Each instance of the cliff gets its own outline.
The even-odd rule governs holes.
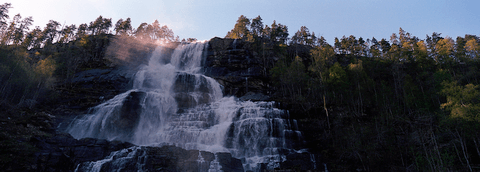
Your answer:
[[[90,170],[89,163],[115,156],[119,151],[126,150],[133,151],[137,149],[145,153],[133,155],[140,160],[146,153],[150,157],[145,161],[128,163],[124,168],[132,170],[136,168],[135,164],[141,163],[147,169],[153,171],[163,170],[172,171],[187,171],[191,169],[209,168],[209,166],[202,167],[198,162],[200,151],[189,151],[179,148],[170,146],[164,147],[145,147],[139,148],[130,143],[115,141],[111,142],[100,139],[85,139],[77,140],[67,134],[62,133],[72,119],[88,112],[90,108],[132,88],[132,81],[138,68],[147,63],[153,48],[134,51],[139,55],[135,57],[129,57],[127,61],[117,60],[112,64],[96,68],[88,69],[78,72],[70,79],[56,83],[54,96],[48,101],[42,103],[46,115],[40,116],[24,122],[24,125],[34,129],[43,128],[43,133],[25,136],[25,139],[18,141],[27,144],[31,149],[26,153],[30,158],[30,165],[15,166],[16,162],[6,166],[7,171],[72,171],[76,168]],[[262,101],[271,100],[272,89],[267,72],[269,70],[261,56],[251,49],[251,43],[240,40],[213,38],[208,44],[203,63],[203,72],[216,80],[223,86],[224,94],[238,97],[242,100]],[[320,156],[306,153],[294,153],[285,157],[285,161],[280,164],[282,169],[294,169],[309,170],[321,165]],[[206,164],[216,161],[221,165],[224,171],[243,171],[242,162],[228,154],[217,154],[218,159],[210,152],[201,152]],[[131,102],[126,102],[122,108],[123,114],[135,114],[138,110],[138,103],[134,96]],[[119,123],[132,127],[130,123],[138,120],[135,116],[123,115]],[[113,160],[101,170],[117,169]],[[35,123],[37,118],[48,118],[47,123]],[[267,164],[261,164],[261,169],[267,168]],[[170,50],[174,49],[178,44],[170,46]],[[19,161],[20,157],[14,157],[13,161]],[[189,89],[179,87],[177,89]],[[312,157],[318,161],[312,161]]]

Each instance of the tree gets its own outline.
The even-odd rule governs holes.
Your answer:
[[[308,28],[305,26],[301,26],[300,30],[297,31],[294,36],[292,36],[291,40],[291,44],[312,45],[314,45],[316,41],[316,39],[315,35],[310,33]]]
[[[3,34],[1,38],[1,45],[5,45],[10,44],[10,43],[13,39],[16,28],[15,23],[15,16],[14,19],[11,23],[10,21],[10,23],[6,29],[4,28],[2,32],[3,32]],[[18,14],[17,16],[19,16]]]
[[[380,40],[380,44],[382,51],[382,56],[385,58],[389,51],[391,47],[389,42],[384,39],[386,38],[382,38],[381,42]]]
[[[439,33],[433,32],[431,38],[428,34],[426,39],[427,40],[425,40],[427,44],[426,44],[429,51],[429,57],[433,59],[438,60],[436,46],[437,42],[441,39],[443,39],[443,37],[440,37],[441,33]]]
[[[43,35],[42,41],[46,41],[45,42],[46,45],[50,45],[52,44],[54,40],[57,35],[58,31],[57,30],[60,25],[60,23],[56,21],[52,20],[50,20],[49,23],[46,24],[46,26],[42,32],[42,37]]]
[[[188,38],[187,41],[191,43],[196,42],[197,42],[197,39],[195,38]]]
[[[319,79],[320,79],[320,83],[325,82],[325,74],[327,71],[329,66],[331,66],[336,61],[335,56],[335,52],[333,47],[327,43],[324,44],[320,46],[316,46],[310,51],[312,60],[312,65],[310,65],[309,70],[316,74]]]
[[[28,17],[27,17],[22,20],[17,28],[15,33],[14,44],[18,45],[22,43],[24,39],[26,34],[28,33],[29,29],[33,22],[33,20],[31,16],[30,16]]]
[[[92,33],[93,35],[108,34],[109,32],[109,30],[112,25],[112,23],[111,18],[104,18],[100,15],[95,21],[91,22],[88,28]]]
[[[447,38],[441,39],[435,44],[435,48],[437,56],[436,55],[437,59],[436,58],[437,63],[442,62],[450,62],[452,59],[451,55],[453,55],[454,48],[455,42],[449,37],[445,37]]]
[[[18,14],[13,17],[13,19],[10,23],[9,27],[2,33],[4,34],[2,38],[2,44],[6,45],[7,44],[13,43],[15,45],[20,45],[23,41],[29,30],[29,28],[32,24],[33,20],[32,17],[28,17],[23,19],[22,18],[20,14]]]
[[[238,18],[237,22],[232,30],[227,33],[226,38],[239,39],[247,39],[250,34],[249,35],[249,31],[247,27],[248,26],[250,25],[250,19],[243,15],[242,15]]]
[[[33,48],[40,48],[42,42],[41,38],[43,37],[42,34],[42,30],[37,26],[36,28],[29,32],[28,33],[26,36],[24,41],[23,42],[23,46],[28,49]]]
[[[470,83],[464,86],[459,86],[456,81],[452,82],[445,81],[441,84],[444,88],[440,92],[447,97],[447,102],[441,104],[441,107],[446,110],[450,111],[452,118],[460,118],[464,119],[468,121],[473,121],[480,122],[480,95],[479,86]]]
[[[146,22],[142,23],[137,27],[137,28],[135,32],[135,36],[138,38],[143,39],[148,39],[150,38],[147,31],[149,30],[147,30],[148,26],[148,23],[144,23]]]
[[[331,89],[329,90],[338,91],[342,91],[348,88],[348,79],[347,74],[346,72],[338,62],[335,62],[333,66],[328,69],[328,77],[326,78],[326,82],[329,86]]]
[[[381,53],[380,54],[381,46],[380,44],[375,37],[373,37],[371,41],[370,52],[370,54],[374,57],[380,57]]]
[[[157,39],[163,40],[174,41],[174,35],[173,31],[166,26],[167,25],[161,26],[158,21],[159,20],[155,20],[153,24],[152,22],[153,30],[152,38],[155,40],[159,40]]]
[[[264,32],[270,41],[271,42],[276,46],[283,44],[287,44],[286,43],[288,39],[288,27],[279,23],[278,25],[275,20],[274,20],[271,26],[272,27],[265,26],[264,31]]]
[[[1,5],[0,6],[0,22],[2,22],[1,24],[7,24],[5,23],[4,22],[7,21],[5,20],[9,18],[8,13],[9,9],[12,8],[11,5],[11,3],[5,3]]]
[[[68,43],[69,41],[73,41],[75,37],[75,32],[77,28],[75,28],[77,27],[73,24],[69,26],[65,26],[60,32],[61,33],[60,35],[61,37],[59,41],[61,43]]]
[[[341,44],[341,49],[344,53],[345,54],[356,55],[360,54],[359,53],[360,48],[359,43],[355,36],[351,35],[349,37],[343,36],[341,39],[340,46]]]
[[[160,26],[160,25],[157,19],[153,24],[141,23],[139,27],[136,29],[135,34],[136,37],[144,40],[148,40],[152,41],[157,40],[176,41],[173,31],[166,26]]]
[[[340,54],[344,54],[344,52],[342,48],[342,45],[340,41],[336,36],[334,40],[334,45],[336,53]]]
[[[123,19],[119,19],[115,25],[115,29],[114,27],[115,33],[116,35],[120,34],[121,35],[130,35],[132,31],[131,20],[132,19],[128,18],[124,21]]]
[[[282,93],[285,99],[289,100],[293,102],[297,103],[305,101],[304,96],[304,89],[308,80],[308,76],[305,71],[305,67],[300,57],[296,56],[294,60],[291,62],[289,66],[286,66],[284,62],[277,62],[272,70],[271,69],[272,76],[275,80],[277,85]]]
[[[411,45],[409,45],[410,41],[410,33],[406,32],[400,27],[399,30],[399,44],[402,48],[409,49],[410,46],[411,48]]]
[[[77,30],[76,36],[76,40],[77,39],[81,38],[89,34],[87,33],[88,29],[88,25],[85,23],[82,24],[80,24]]]
[[[479,58],[480,54],[480,46],[476,39],[472,38],[473,39],[469,39],[465,44],[465,48],[467,56],[471,58]]]
[[[358,55],[363,56],[367,56],[368,45],[366,44],[368,44],[361,36],[358,40],[357,49],[356,47],[358,54]]]
[[[4,31],[7,26],[7,20],[9,17],[8,12],[10,8],[12,8],[10,3],[5,3],[1,5],[0,6],[0,38],[4,37],[3,34],[5,34]]]
[[[276,25],[272,24],[272,35],[274,39],[275,40],[281,44],[285,44],[288,39],[288,29],[286,25],[283,25],[279,23],[275,26]]]
[[[253,19],[252,20],[251,25],[250,23],[250,28],[251,34],[255,37],[262,37],[264,36],[263,31],[263,24],[262,19],[259,14],[259,16]]]
[[[319,38],[318,38],[316,42],[317,42],[318,46],[325,46],[329,45],[325,38],[322,36]]]
[[[417,62],[425,67],[425,65],[429,66],[432,64],[428,64],[430,60],[428,57],[428,51],[427,46],[424,41],[418,41],[414,46],[413,56],[414,56],[416,61],[419,61]]]

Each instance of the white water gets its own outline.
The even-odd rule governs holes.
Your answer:
[[[142,171],[144,163],[145,162],[141,160],[145,158],[145,152],[141,151],[141,147],[131,147],[133,148],[124,149],[119,151],[113,152],[108,156],[105,159],[93,162],[84,162],[83,164],[79,164],[75,170],[75,171],[79,171],[100,172],[102,167],[102,166],[109,162],[112,167],[112,168],[120,170],[125,168],[127,167],[125,167],[128,161],[134,161],[138,162],[135,165],[138,170],[138,171]],[[132,159],[136,157],[139,159],[135,160]]]
[[[293,150],[295,141],[301,142],[301,135],[294,120],[288,120],[288,112],[275,108],[273,102],[262,102],[240,101],[234,97],[223,97],[221,85],[213,79],[201,74],[202,64],[204,57],[203,51],[206,47],[207,43],[197,43],[193,44],[180,45],[171,54],[163,47],[158,47],[153,54],[148,64],[137,72],[134,82],[134,88],[111,99],[92,109],[92,113],[74,121],[67,131],[77,139],[88,137],[126,141],[139,145],[159,146],[164,145],[175,145],[187,149],[195,149],[213,152],[230,152],[232,156],[242,160],[245,170],[253,170],[258,169],[258,163],[267,163],[270,169],[278,167],[280,162],[285,160],[284,154]],[[113,156],[86,166],[95,169]],[[215,163],[208,171],[219,171],[218,162]],[[203,163],[202,158],[199,153],[199,163]]]

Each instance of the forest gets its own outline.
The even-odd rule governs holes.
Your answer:
[[[364,38],[351,35],[335,38],[334,45],[330,45],[323,37],[318,37],[304,25],[289,38],[287,26],[273,22],[272,26],[264,25],[260,16],[250,19],[242,15],[226,37],[236,39],[243,39],[252,43],[252,50],[263,56],[266,68],[272,81],[276,101],[283,102],[289,106],[294,116],[307,124],[306,129],[316,128],[317,133],[310,136],[314,141],[310,148],[316,148],[343,171],[355,166],[364,171],[426,171],[477,171],[480,166],[479,136],[480,95],[478,83],[479,77],[478,68],[480,64],[480,38],[475,35],[467,35],[453,39],[434,32],[423,39],[412,35],[401,28],[388,39]]]
[[[248,44],[245,48],[261,59],[265,77],[269,79],[272,99],[284,105],[301,124],[301,128],[314,131],[305,134],[310,150],[322,154],[333,171],[480,171],[480,82],[480,38],[475,35],[453,38],[435,32],[421,39],[400,28],[388,38],[363,38],[352,35],[336,38],[332,46],[322,36],[318,37],[304,25],[290,36],[288,27],[275,21],[270,25],[264,24],[260,16],[250,19],[242,15],[238,19],[232,30],[227,32],[225,38],[245,40]],[[43,28],[37,26],[32,28],[33,17],[9,16],[8,10],[13,7],[8,3],[0,5],[0,100],[1,118],[14,118],[19,121],[26,116],[14,115],[18,112],[33,114],[58,96],[55,91],[58,84],[73,77],[76,72],[96,68],[107,68],[119,63],[108,51],[107,47],[116,40],[122,39],[133,44],[148,47],[154,46],[157,41],[180,42],[179,38],[166,26],[161,26],[158,21],[140,24],[136,29],[131,24],[131,18],[121,19],[114,24],[111,19],[100,16],[91,23],[64,25],[52,20]],[[1,132],[1,155],[11,154],[18,145],[12,141],[20,139],[12,132],[21,133],[26,137],[38,132],[29,130],[15,131],[9,129]],[[3,157],[1,165],[11,162],[13,158]],[[196,38],[187,38],[183,42],[195,42]]]

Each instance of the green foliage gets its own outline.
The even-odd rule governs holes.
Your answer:
[[[334,163],[350,161],[358,168],[390,170],[413,168],[417,170],[438,171],[467,171],[473,164],[479,164],[476,148],[480,140],[478,134],[480,127],[480,100],[477,49],[478,40],[476,36],[467,35],[463,38],[459,37],[456,43],[450,37],[442,38],[437,32],[422,41],[400,28],[398,35],[393,33],[390,42],[385,39],[378,41],[374,39],[365,41],[354,36],[336,38],[334,47],[322,42],[319,38],[316,44],[310,45],[309,54],[302,54],[304,47],[298,45],[306,43],[302,33],[308,33],[306,29],[299,30],[288,47],[286,58],[279,59],[270,71],[280,101],[296,105],[295,117],[305,121],[315,121],[313,125],[324,126],[325,133],[313,136],[323,146],[331,144],[328,152],[333,151],[343,156],[327,155],[337,159]],[[297,71],[299,75],[306,74],[306,87],[288,87],[302,82],[288,76],[301,77],[288,73]],[[301,58],[307,71],[292,70],[293,62]],[[391,154],[401,155],[401,160],[389,158]],[[292,92],[292,88],[302,91]],[[391,164],[386,167],[381,162]],[[325,113],[331,117],[327,119]],[[346,170],[339,167],[340,171]]]
[[[455,118],[461,118],[468,121],[473,121],[480,122],[480,93],[478,89],[479,87],[478,85],[468,84],[464,86],[459,86],[456,82],[452,82],[444,81],[442,84],[443,88],[440,92],[447,97],[447,102],[441,104],[441,107],[450,112],[450,117]]]
[[[465,44],[465,48],[467,56],[471,57],[469,58],[479,59],[480,57],[480,46],[478,42],[479,42],[477,37],[477,39],[473,38],[470,38]]]
[[[339,90],[343,90],[348,88],[348,79],[347,74],[346,72],[338,62],[336,62],[333,66],[329,68],[328,72],[328,76],[326,80],[329,85],[331,85],[332,89]]]
[[[311,34],[309,30],[306,26],[302,26],[292,37],[291,39],[291,43],[289,44],[294,44],[311,45],[315,45],[317,40],[317,39],[314,33]]]
[[[51,56],[48,57],[39,61],[36,66],[35,68],[35,72],[39,74],[44,77],[49,77],[53,76],[54,71],[55,71],[56,66],[55,62],[56,63],[52,58]]]
[[[0,88],[0,102],[16,105],[24,105],[31,108],[34,104],[24,103],[29,102],[35,102],[37,98],[47,90],[46,83],[52,84],[52,75],[55,69],[55,63],[53,59],[47,59],[36,62],[29,59],[32,59],[25,49],[19,48],[17,45],[4,48],[0,48],[0,82],[2,86]]]
[[[286,100],[291,100],[288,102],[295,103],[304,102],[305,98],[302,92],[307,84],[308,78],[304,64],[302,62],[301,58],[297,56],[294,61],[291,62],[289,66],[286,66],[285,63],[281,62],[276,63],[275,67],[272,68],[270,72],[275,83],[280,89],[282,93],[282,98]]]
[[[317,46],[313,48],[310,52],[311,59],[312,63],[308,69],[312,72],[317,75],[321,82],[325,82],[326,77],[327,78],[326,74],[329,67],[335,62],[336,62],[334,48],[327,44],[324,46]]]

